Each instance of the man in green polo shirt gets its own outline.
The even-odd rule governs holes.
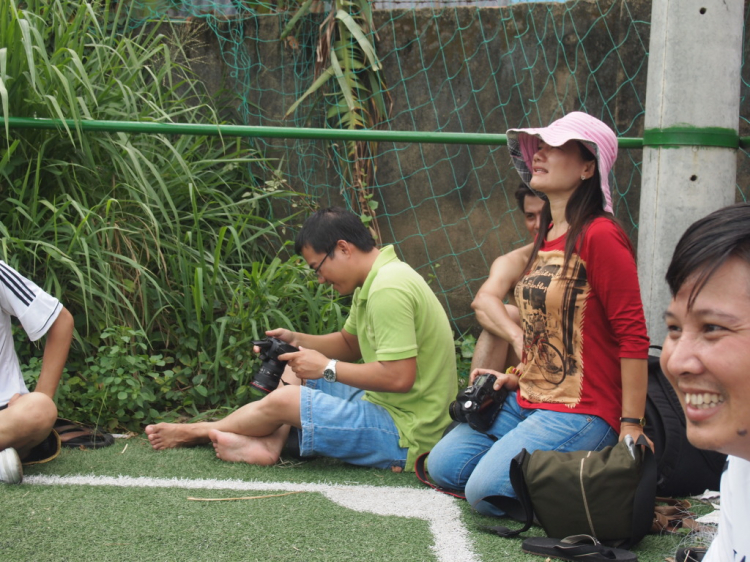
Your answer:
[[[210,442],[222,460],[268,465],[277,462],[292,426],[297,428],[300,454],[304,456],[330,456],[353,464],[412,471],[416,457],[434,446],[449,423],[448,406],[458,392],[453,337],[445,311],[422,277],[397,257],[392,246],[376,249],[375,241],[356,215],[336,207],[315,212],[305,223],[296,240],[295,251],[302,255],[321,283],[328,283],[340,294],[353,294],[352,310],[341,332],[318,336],[278,329],[266,333],[301,349],[278,357],[288,363],[283,379],[287,384],[219,421],[190,424],[156,424],[145,429],[154,450]]]

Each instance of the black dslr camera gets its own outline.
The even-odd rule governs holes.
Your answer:
[[[507,389],[502,388],[498,391],[494,390],[493,386],[496,380],[496,376],[491,374],[483,374],[476,377],[473,384],[462,390],[458,394],[455,401],[449,405],[449,414],[453,420],[467,423],[474,429],[481,432],[485,432],[489,429],[496,418],[508,393]]]
[[[273,337],[269,337],[264,340],[252,342],[254,346],[258,346],[261,350],[260,355],[262,362],[261,366],[251,382],[251,385],[265,393],[269,393],[277,388],[287,362],[278,359],[279,356],[288,353],[298,352],[299,349],[283,341]]]

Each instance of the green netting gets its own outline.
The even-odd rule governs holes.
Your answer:
[[[346,111],[334,78],[324,96],[307,96],[287,119],[284,115],[315,81],[316,50],[326,16],[336,7],[355,13],[357,6],[374,7],[371,29],[365,31],[382,64],[380,89],[370,80],[357,60],[368,66],[354,41],[341,47],[339,55],[355,60],[348,74],[360,78],[363,86],[357,91],[366,113],[382,102],[393,105],[377,126],[390,130],[501,133],[510,127],[546,125],[569,111],[582,110],[603,119],[621,137],[642,137],[650,25],[650,3],[637,0],[573,0],[563,3],[518,3],[505,0],[467,4],[440,2],[329,3],[316,1],[284,41],[279,38],[300,4],[222,0],[158,0],[134,4],[143,22],[163,17],[173,20],[173,31],[195,42],[193,66],[217,94],[223,87],[237,97],[235,122],[252,126],[337,127]],[[474,323],[469,304],[495,257],[529,241],[512,194],[519,183],[504,146],[481,146],[399,143],[360,146],[360,160],[353,159],[345,142],[260,139],[258,143],[268,156],[276,157],[288,185],[320,205],[343,204],[357,212],[372,211],[383,243],[396,243],[399,253],[428,279],[445,304],[456,327],[462,331]],[[636,243],[642,150],[621,149],[612,184],[615,211]],[[749,134],[747,102],[748,77],[743,63],[741,134]],[[739,168],[748,168],[748,151],[739,151]],[[747,187],[738,185],[738,199],[747,199]]]

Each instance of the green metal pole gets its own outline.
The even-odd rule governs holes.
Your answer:
[[[5,128],[6,121],[9,128],[53,129],[79,129],[85,131],[139,133],[148,134],[175,134],[208,135],[234,137],[249,137],[334,140],[384,142],[460,144],[475,145],[507,145],[507,138],[505,134],[492,134],[470,133],[367,130],[346,130],[315,128],[275,127],[264,127],[258,126],[169,123],[87,120],[82,121],[12,117],[6,119],[0,116],[0,130]],[[643,148],[643,138],[619,138],[620,148]]]
[[[170,123],[82,120],[84,121],[11,117],[7,121],[10,128],[61,129],[66,127],[72,130],[78,128],[84,131],[117,132],[155,134],[174,134],[207,135],[234,137],[249,137],[367,141],[382,142],[427,143],[490,145],[505,145],[507,142],[505,134],[475,134],[471,133],[388,131],[380,130],[346,130],[315,128],[275,127],[264,127],[258,126]],[[0,127],[5,128],[5,119],[0,117]]]

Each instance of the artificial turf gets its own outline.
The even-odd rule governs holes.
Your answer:
[[[206,560],[436,560],[429,522],[423,519],[381,515],[344,508],[319,492],[304,492],[250,500],[204,502],[191,500],[187,497],[224,498],[273,495],[273,484],[264,492],[199,489],[33,484],[34,477],[82,475],[221,480],[279,483],[280,488],[291,483],[303,485],[325,483],[345,486],[355,496],[359,486],[416,489],[423,487],[412,473],[395,474],[389,471],[353,467],[332,460],[286,461],[272,467],[258,467],[217,461],[210,446],[154,452],[142,436],[116,441],[113,446],[97,450],[65,450],[53,462],[24,468],[27,484],[0,487],[3,510],[0,531],[0,560],[31,561],[137,560],[141,561]],[[498,525],[498,520],[479,516],[465,503],[455,499],[477,560],[507,560],[525,562],[540,562],[545,559],[520,552],[521,539],[503,539],[480,530],[481,525]],[[658,562],[673,554],[683,535],[649,535],[634,549],[641,562]],[[527,536],[544,534],[536,526]],[[500,523],[515,527],[519,524],[504,520]]]

